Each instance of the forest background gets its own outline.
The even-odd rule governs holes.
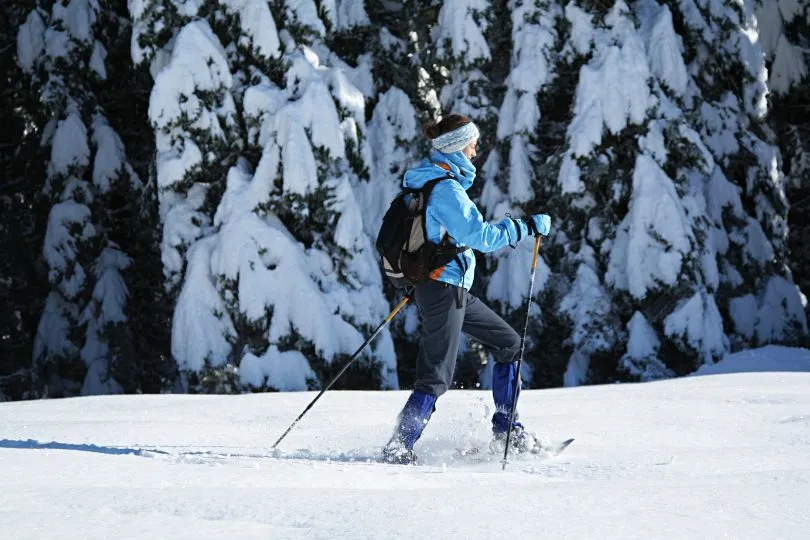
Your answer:
[[[478,177],[470,193],[488,220],[543,211],[552,216],[552,234],[543,242],[529,328],[524,383],[531,388],[659,379],[685,375],[732,352],[773,343],[808,347],[807,301],[802,292],[810,290],[810,111],[808,77],[810,3],[806,0],[639,0],[635,2],[516,0],[383,1],[379,0],[16,0],[0,5],[0,206],[0,400],[116,393],[288,391],[317,388],[334,374],[400,297],[382,279],[373,243],[385,208],[398,191],[402,173],[429,150],[420,126],[452,111],[470,116],[482,129]],[[417,309],[410,307],[370,347],[337,386],[342,388],[385,389],[410,387],[418,337]],[[532,245],[479,256],[474,291],[518,329],[525,315]],[[487,389],[491,365],[480,344],[468,341],[459,356],[455,386]]]

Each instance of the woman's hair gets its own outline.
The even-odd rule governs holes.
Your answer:
[[[471,122],[470,118],[460,114],[451,114],[441,119],[439,122],[426,124],[423,129],[426,136],[431,139],[434,139],[444,134],[454,130],[466,124]]]

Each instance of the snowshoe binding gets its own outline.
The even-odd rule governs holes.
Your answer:
[[[413,450],[406,447],[401,440],[394,438],[383,448],[383,462],[388,464],[409,465],[415,465],[417,460],[416,454]]]
[[[542,449],[540,442],[535,435],[525,430],[522,424],[516,422],[513,424],[511,436],[509,439],[509,455],[516,456],[514,455],[536,454],[540,453]],[[494,433],[490,443],[490,452],[497,454],[502,455],[506,447],[507,435],[507,431]]]

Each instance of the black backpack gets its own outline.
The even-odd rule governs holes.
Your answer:
[[[376,243],[376,247],[381,257],[384,272],[394,286],[398,288],[408,287],[429,279],[430,272],[447,264],[468,248],[453,246],[448,243],[446,233],[439,244],[427,240],[425,213],[429,197],[436,184],[443,180],[455,178],[449,175],[429,181],[420,189],[405,189],[393,200],[383,219]]]

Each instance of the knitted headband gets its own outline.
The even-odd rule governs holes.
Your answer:
[[[434,149],[444,153],[451,153],[459,151],[463,149],[475,139],[479,137],[479,130],[473,122],[469,122],[456,129],[443,134],[431,140]]]

